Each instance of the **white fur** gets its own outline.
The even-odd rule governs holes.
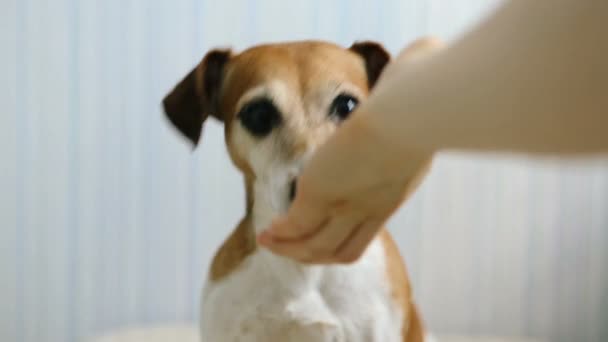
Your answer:
[[[299,264],[258,248],[235,272],[216,282],[207,282],[203,295],[201,330],[204,342],[229,341],[288,341],[301,342],[376,341],[381,342],[402,341],[401,333],[404,313],[392,300],[386,272],[384,251],[381,241],[376,240],[357,263],[345,266],[311,266]],[[289,167],[281,167],[271,171],[266,163],[266,170],[271,177],[261,178],[254,184],[254,200],[253,217],[255,230],[259,232],[268,226],[273,217],[286,209],[287,198],[286,185],[291,173]],[[256,150],[267,156],[262,150]]]
[[[254,342],[279,341],[307,342],[370,341],[385,342],[402,341],[401,332],[404,312],[392,301],[384,266],[384,253],[380,241],[374,241],[362,259],[353,265],[343,266],[306,266],[275,256],[264,250],[258,250],[245,261],[238,270],[220,281],[207,283],[203,295],[201,330],[203,342],[220,341],[250,341]]]
[[[406,313],[393,301],[387,273],[385,255],[381,240],[376,239],[359,261],[348,266],[308,266],[280,257],[260,248],[250,255],[229,275],[219,280],[207,282],[203,291],[201,329],[203,342],[225,342],[240,341],[263,342],[337,342],[346,341],[385,342],[402,341],[402,326]],[[247,92],[239,102],[239,106],[253,98],[261,96],[271,97],[285,115],[283,126],[262,139],[254,139],[235,121],[230,143],[238,154],[248,161],[255,175],[252,215],[254,229],[257,234],[269,226],[272,219],[287,210],[289,185],[314,148],[320,144],[333,132],[336,124],[327,119],[327,109],[336,93],[347,85],[339,85],[317,95],[315,100],[305,99],[306,107],[298,101],[280,81],[273,81]],[[286,143],[297,134],[301,134],[308,139],[306,151],[297,156],[291,156]]]

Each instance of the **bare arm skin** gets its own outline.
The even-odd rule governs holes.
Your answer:
[[[608,152],[608,2],[599,0],[538,0],[532,1],[516,0],[511,2],[461,40],[430,58],[422,59],[410,67],[398,67],[399,61],[391,70],[392,74],[362,107],[361,111],[375,114],[365,118],[369,123],[396,144],[410,147],[418,146],[426,150],[457,149],[480,151],[504,151],[559,154]]]
[[[276,253],[305,262],[318,263],[352,262],[359,257],[387,219],[414,190],[422,179],[435,151],[442,150],[464,150],[482,152],[511,152],[540,155],[577,156],[608,153],[608,2],[604,0],[512,0],[487,20],[454,44],[436,53],[412,59],[412,51],[405,51],[384,73],[371,96],[312,159],[300,177],[297,196],[288,213],[259,237],[259,242]]]

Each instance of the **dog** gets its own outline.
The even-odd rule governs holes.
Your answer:
[[[270,225],[274,218],[286,212],[295,194],[298,174],[317,147],[323,144],[368,94],[378,80],[390,59],[389,53],[378,43],[370,41],[355,42],[349,49],[322,41],[298,41],[254,46],[236,55],[229,49],[218,49],[208,52],[200,63],[177,84],[162,101],[168,119],[194,146],[198,144],[204,122],[210,116],[223,122],[228,153],[235,166],[242,172],[246,191],[246,210],[244,217],[216,253],[203,290],[200,328],[203,342],[250,341],[254,342],[283,341],[306,342],[329,341],[396,341],[419,342],[425,340],[425,331],[420,314],[414,302],[405,266],[395,244],[387,230],[382,230],[358,260],[346,265],[308,265],[275,255],[256,244],[256,236]],[[413,54],[418,47],[428,45],[424,38],[411,45]]]

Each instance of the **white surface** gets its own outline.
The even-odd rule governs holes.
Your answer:
[[[158,325],[160,326],[125,329],[124,330],[106,334],[100,337],[91,339],[86,342],[199,342],[198,330],[194,326],[186,325]]]
[[[199,342],[198,337],[198,332],[196,327],[185,325],[165,326],[158,326],[145,328],[135,328],[108,334],[88,342]],[[437,336],[433,342],[544,342],[540,340],[523,338],[491,337],[441,336]]]

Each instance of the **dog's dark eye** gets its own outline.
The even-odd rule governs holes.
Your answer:
[[[259,100],[256,100],[244,106],[241,110],[238,115],[242,125],[256,137],[263,137],[270,133],[274,127],[278,126],[281,121],[281,117],[277,109],[272,102],[266,99]]]
[[[346,119],[355,108],[358,104],[358,100],[352,96],[345,94],[339,94],[334,100],[331,105],[329,115],[336,118],[340,120]]]

